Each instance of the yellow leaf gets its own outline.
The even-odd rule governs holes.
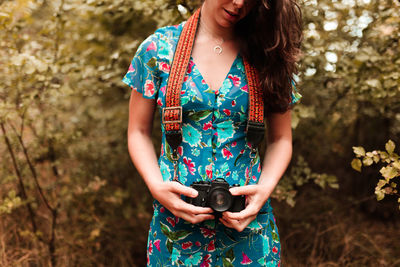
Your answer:
[[[353,147],[353,150],[355,154],[359,157],[361,156],[365,156],[366,153],[364,148],[362,147]]]
[[[385,144],[385,148],[388,153],[391,154],[394,152],[395,147],[395,143],[391,140],[390,140]]]
[[[358,172],[362,172],[361,171],[362,164],[360,159],[353,159],[351,163],[352,168],[358,171]]]

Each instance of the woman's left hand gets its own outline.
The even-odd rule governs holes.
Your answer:
[[[265,186],[259,185],[249,185],[243,186],[230,188],[231,195],[246,195],[246,208],[239,212],[228,212],[230,211],[223,212],[222,216],[220,220],[224,225],[228,227],[233,228],[240,232],[244,230],[256,217],[259,211],[268,199],[270,194],[269,190],[266,189]]]

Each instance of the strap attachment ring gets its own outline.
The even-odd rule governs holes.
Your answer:
[[[173,107],[164,107],[162,110],[162,122],[163,124],[170,123],[182,123],[182,106],[177,106]],[[175,111],[173,110],[178,110],[178,119],[173,120],[169,120],[165,119],[165,113],[169,111]],[[174,116],[169,116],[172,117]],[[173,115],[175,115],[174,113]]]

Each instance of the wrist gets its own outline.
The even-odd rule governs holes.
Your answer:
[[[151,181],[147,183],[147,186],[150,192],[154,199],[156,196],[161,188],[164,186],[164,181],[162,180],[154,180],[156,181]]]

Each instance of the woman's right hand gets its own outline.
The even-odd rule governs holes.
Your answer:
[[[180,195],[184,195],[192,198],[197,196],[198,192],[194,189],[190,187],[181,184],[175,181],[169,181],[167,182],[158,182],[150,188],[151,193],[156,200],[157,200],[174,215],[187,221],[193,224],[201,222],[205,220],[214,219],[214,216],[211,214],[213,211],[210,207],[201,207],[190,204],[181,199]]]

